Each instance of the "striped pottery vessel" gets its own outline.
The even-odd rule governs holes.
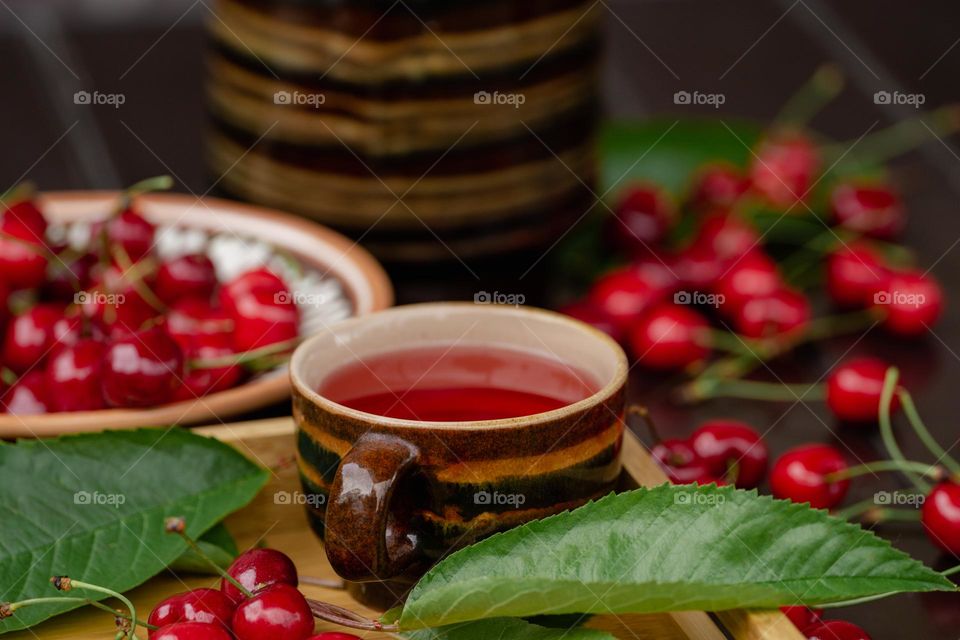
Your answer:
[[[554,313],[526,308],[439,303],[400,307],[338,324],[332,331],[309,339],[297,349],[292,359],[293,413],[298,429],[298,459],[311,525],[325,542],[327,555],[337,573],[350,581],[415,579],[442,555],[485,536],[571,508],[612,491],[619,475],[627,359],[615,341],[582,323]],[[601,387],[592,396],[558,410],[523,417],[477,422],[418,422],[367,414],[335,403],[316,393],[326,376],[346,362],[398,348],[439,342],[527,349],[564,361],[591,375]]]
[[[355,236],[380,257],[392,261],[428,261],[527,249],[550,243],[591,207],[598,75],[598,3],[582,0],[482,0],[475,2],[437,0],[218,0],[210,27],[213,45],[209,65],[208,100],[213,124],[207,147],[210,167],[226,194],[305,215]]]

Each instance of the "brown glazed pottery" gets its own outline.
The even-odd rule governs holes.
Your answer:
[[[437,559],[484,536],[576,506],[611,491],[619,475],[627,360],[621,348],[609,337],[577,321],[552,312],[520,307],[458,303],[436,303],[399,307],[341,323],[301,344],[292,358],[293,413],[298,429],[298,462],[311,524],[324,543],[333,568],[351,583],[388,583],[394,600]],[[599,390],[588,398],[556,410],[518,418],[472,422],[422,422],[375,416],[336,403],[316,393],[325,377],[345,363],[402,348],[453,343],[460,345],[484,345],[529,350],[567,363],[596,379]],[[353,591],[369,603],[376,588],[365,593],[354,585]]]

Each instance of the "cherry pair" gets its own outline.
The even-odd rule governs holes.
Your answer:
[[[685,484],[695,482],[699,484],[716,483],[720,484],[731,483],[742,488],[753,488],[759,485],[765,475],[768,457],[767,448],[760,435],[751,427],[741,422],[730,420],[715,420],[703,424],[686,439],[674,439],[664,440],[656,444],[650,452],[674,484]]]

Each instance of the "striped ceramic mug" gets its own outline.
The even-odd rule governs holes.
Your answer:
[[[460,303],[436,303],[400,307],[339,323],[328,332],[312,337],[299,347],[292,358],[293,412],[298,428],[298,461],[312,527],[324,539],[328,559],[340,575],[352,582],[414,579],[442,555],[487,535],[576,506],[612,491],[619,474],[627,361],[622,349],[610,337],[566,316],[530,308]],[[316,392],[327,377],[345,363],[392,351],[441,343],[520,349],[557,360],[594,378],[596,391],[589,397],[559,409],[523,417],[472,422],[418,422],[365,413],[334,402]],[[521,501],[491,499],[503,495],[524,497]],[[529,391],[535,391],[539,381],[531,380]]]

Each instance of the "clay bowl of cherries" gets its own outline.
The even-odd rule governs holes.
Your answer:
[[[210,422],[281,401],[290,394],[285,360],[300,339],[346,317],[375,311],[392,305],[392,288],[383,270],[371,256],[346,238],[311,222],[277,212],[223,200],[145,191],[167,181],[153,178],[124,192],[7,193],[0,205],[0,438],[31,437],[102,429]]]

